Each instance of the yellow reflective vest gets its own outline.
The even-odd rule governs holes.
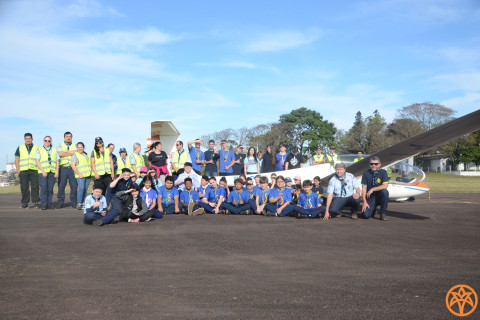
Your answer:
[[[189,153],[189,152],[184,149],[182,153],[180,154],[177,149],[173,155],[173,161],[177,170],[184,168],[184,166],[188,159]],[[174,172],[175,172],[175,170],[171,170]]]
[[[357,157],[355,158],[354,159],[354,163],[364,159],[364,157]]]
[[[392,176],[392,171],[391,167],[385,167],[387,168],[383,168],[386,170],[388,178],[390,179]]]
[[[138,154],[134,152],[132,154],[133,158],[134,157],[136,164],[135,164],[137,171],[138,174],[140,174],[140,170],[142,166],[145,166],[145,164],[143,156]],[[118,164],[118,159],[117,161],[117,166]]]
[[[75,155],[77,159],[76,167],[79,172],[83,175],[83,178],[89,178],[92,174],[92,170],[90,160],[87,154],[85,153],[80,154],[79,152],[76,152]],[[79,178],[79,174],[75,173],[75,178]]]
[[[38,149],[40,156],[40,160],[39,158],[40,165],[44,170],[47,173],[56,173],[57,152],[56,148],[51,147],[50,154],[50,160],[49,162],[48,152],[44,146],[38,148]],[[42,172],[39,167],[38,169],[38,173],[42,173]]]
[[[36,159],[35,156],[39,146],[33,145],[29,153],[25,144],[19,146],[19,151],[20,155],[19,160],[19,170],[21,171],[34,170],[38,170],[36,163]]]
[[[338,154],[337,156],[336,152],[334,155],[333,153],[333,158],[332,155],[329,153],[327,153],[326,156],[326,161],[331,164],[332,164],[332,167],[337,159]]]
[[[95,167],[96,171],[98,175],[110,174],[112,169],[111,170],[110,162],[111,158],[110,155],[110,151],[108,148],[104,148],[104,152],[103,153],[99,152],[99,157],[97,157],[97,153],[93,150],[93,155]]]
[[[63,151],[75,150],[76,149],[76,145],[73,141],[68,147],[67,144],[64,142],[63,142],[60,144],[62,152]],[[62,166],[68,165],[69,167],[71,164],[71,156],[63,156],[65,157],[60,156],[60,160],[59,164]]]
[[[130,157],[126,157],[125,160],[125,164],[122,157],[118,157],[117,160],[117,169],[116,174],[121,174],[123,168],[127,168],[133,171],[131,164]],[[138,168],[138,172],[140,170],[139,166]]]
[[[319,162],[325,160],[325,156],[322,154],[319,156],[318,154],[313,156],[313,160],[316,162]]]

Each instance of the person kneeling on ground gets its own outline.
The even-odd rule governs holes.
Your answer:
[[[250,209],[250,205],[248,203],[248,193],[245,194],[243,188],[243,181],[240,179],[235,179],[234,184],[235,188],[230,194],[226,203],[224,203],[224,207],[229,213],[234,214],[249,214],[246,212]]]
[[[165,179],[165,185],[160,187],[158,191],[158,203],[159,201],[158,210],[164,214],[174,214],[172,213],[178,214],[180,213],[181,205],[179,202],[179,194],[177,188],[174,187],[174,176],[167,176]]]
[[[115,197],[120,200],[123,206],[120,215],[120,221],[126,221],[134,223],[150,221],[154,214],[154,210],[149,210],[148,206],[144,199],[140,195],[140,187],[134,184],[129,190],[125,191],[120,191],[115,194]]]
[[[200,207],[204,208],[205,212],[217,214],[223,209],[224,205],[224,201],[226,194],[226,190],[222,187],[218,186],[216,179],[213,175],[209,180],[211,187],[206,189],[205,196],[200,204]]]
[[[276,180],[276,186],[270,190],[268,198],[269,203],[265,207],[266,212],[267,210],[267,215],[282,216],[288,215],[292,212],[294,207],[291,203],[292,199],[292,194],[289,190],[285,188],[285,180],[283,176],[279,175]]]
[[[353,174],[345,172],[345,164],[341,162],[335,165],[336,174],[330,179],[327,191],[327,196],[326,209],[324,217],[325,220],[329,219],[332,214],[333,218],[340,214],[345,206],[350,206],[352,219],[356,219],[359,205],[360,203],[360,187],[358,182]]]
[[[381,162],[379,157],[372,157],[370,160],[370,169],[363,173],[361,182],[362,186],[363,205],[362,210],[362,218],[367,219],[373,216],[378,205],[380,205],[380,220],[384,221],[389,220],[385,217],[389,199],[389,193],[387,189],[389,184],[389,180],[387,172],[383,169],[381,169]]]
[[[98,187],[94,187],[92,194],[88,196],[85,201],[84,218],[83,220],[84,224],[88,224],[98,226],[102,226],[106,224],[111,223],[120,212],[117,210],[111,210],[107,212],[107,205],[105,196],[102,195],[102,188]]]
[[[191,178],[185,178],[183,182],[185,186],[185,190],[180,194],[180,201],[182,208],[181,212],[188,214],[189,216],[196,215],[200,215],[204,213],[204,209],[199,207],[199,203],[200,199],[199,196],[198,191],[192,189],[193,183]]]
[[[300,193],[298,197],[298,204],[294,208],[294,210],[297,214],[297,218],[314,218],[318,217],[325,212],[325,207],[322,207],[319,201],[318,195],[312,192],[313,183],[309,180],[305,180],[303,183],[303,187],[304,193]]]

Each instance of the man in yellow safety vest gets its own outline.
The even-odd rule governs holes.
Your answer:
[[[72,207],[76,209],[77,199],[77,189],[78,185],[75,177],[75,173],[71,166],[71,159],[73,155],[77,152],[76,147],[76,143],[72,142],[72,133],[68,131],[64,133],[64,141],[57,148],[60,159],[59,160],[59,177],[57,199],[58,199],[57,208],[61,208],[64,206],[65,196],[65,189],[68,181],[70,188],[70,198]]]
[[[24,138],[25,144],[20,145],[15,152],[15,160],[16,174],[19,178],[22,196],[21,203],[22,203],[21,208],[28,209],[29,207],[28,203],[31,200],[34,204],[33,208],[39,208],[40,206],[38,175],[38,169],[36,164],[35,155],[39,147],[33,144],[33,137],[31,133],[25,133]]]
[[[44,138],[44,146],[39,147],[35,156],[38,169],[38,179],[41,191],[40,195],[41,201],[41,209],[43,210],[55,208],[52,203],[54,185],[59,173],[59,156],[56,148],[52,147],[52,139],[49,135]]]

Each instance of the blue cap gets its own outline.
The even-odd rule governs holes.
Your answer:
[[[125,148],[124,148],[120,148],[119,153],[125,152],[126,154],[127,152]]]

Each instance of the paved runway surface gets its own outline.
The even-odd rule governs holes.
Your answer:
[[[390,203],[390,221],[341,218],[330,221],[256,216],[172,216],[146,223],[134,224],[119,223],[111,226],[98,227],[82,225],[82,213],[71,208],[43,211],[37,209],[21,210],[18,195],[0,195],[0,314],[3,319],[456,319],[445,307],[445,295],[452,286],[459,284],[471,285],[480,295],[480,196],[476,194],[435,194],[430,201],[425,196],[408,203]],[[480,307],[468,319],[480,319]]]

